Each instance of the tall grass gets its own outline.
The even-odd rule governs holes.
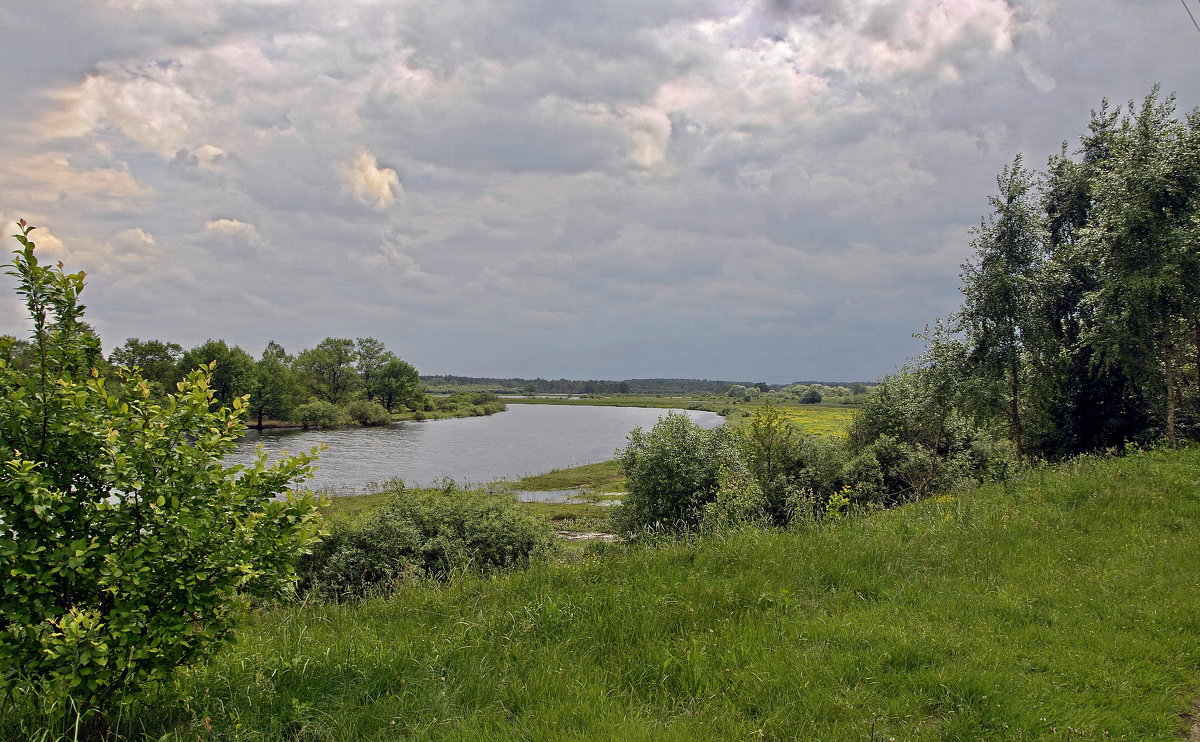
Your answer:
[[[179,683],[126,722],[128,736],[232,740],[652,740],[741,739],[862,740],[1175,740],[1187,724],[1183,717],[1200,690],[1200,453],[1196,449],[1109,460],[1083,459],[1055,470],[1038,469],[1010,486],[996,485],[792,533],[748,531],[655,548],[609,547],[568,564],[550,564],[501,578],[463,580],[446,587],[416,585],[389,599],[358,605],[282,607],[255,613],[237,645],[183,675]]]

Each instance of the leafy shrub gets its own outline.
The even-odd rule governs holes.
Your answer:
[[[889,377],[872,390],[855,416],[849,432],[850,453],[860,468],[867,465],[864,457],[876,459],[881,477],[880,498],[885,504],[920,498],[933,492],[946,490],[966,481],[995,478],[1015,469],[1015,450],[969,420],[957,410],[954,397],[956,385],[940,368],[923,368]]]
[[[700,531],[710,533],[753,525],[769,525],[772,521],[768,507],[768,502],[755,476],[739,462],[728,462],[719,470],[718,487],[714,498],[704,505],[700,523]]]
[[[659,420],[648,434],[638,427],[629,434],[627,447],[617,455],[628,482],[628,494],[611,515],[619,531],[628,536],[635,536],[653,530],[675,533],[695,529],[703,515],[705,506],[716,498],[721,482],[721,469],[742,466],[731,434],[724,426],[711,430],[703,429],[684,414],[671,413]]]
[[[346,414],[354,421],[365,426],[378,426],[385,425],[391,422],[391,416],[383,406],[375,402],[364,400],[357,400],[347,405]]]
[[[188,374],[175,393],[158,400],[138,371],[119,370],[107,378],[92,364],[98,342],[81,321],[84,275],[39,265],[24,221],[10,268],[32,319],[33,367],[23,371],[0,361],[0,655],[0,667],[8,668],[0,698],[41,694],[43,709],[72,708],[87,724],[179,666],[196,661],[229,639],[237,612],[254,596],[276,596],[291,588],[294,559],[316,533],[316,504],[311,497],[274,499],[310,473],[312,455],[292,456],[269,468],[262,456],[249,468],[220,466],[243,432],[244,398],[233,398],[231,407],[214,407],[210,365]]]
[[[537,556],[551,551],[557,543],[548,522],[521,508],[513,498],[481,491],[462,490],[451,483],[439,491],[425,491],[398,487],[392,491],[392,498],[379,512],[356,524],[337,523],[327,538],[301,562],[301,591],[323,599],[342,600],[386,593],[408,578],[446,579],[456,572],[486,573],[526,565]]]
[[[313,400],[295,408],[293,415],[294,421],[302,424],[306,427],[324,427],[345,424],[348,418],[344,410],[325,400]]]

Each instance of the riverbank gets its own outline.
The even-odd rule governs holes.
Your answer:
[[[608,507],[625,492],[625,478],[618,463],[613,460],[583,466],[557,470],[512,481],[507,480],[488,484],[483,487],[501,494],[515,495],[520,492],[539,492],[552,491],[575,494],[576,502],[548,502],[542,501],[522,502],[521,506],[547,519],[557,531],[568,534],[583,533],[612,533],[608,521]],[[338,520],[355,521],[374,513],[386,503],[390,495],[379,493],[329,497],[319,512],[331,523]]]
[[[1194,565],[1200,523],[1200,449],[1141,453],[1124,459],[1081,459],[1059,468],[1039,468],[1011,482],[962,491],[893,510],[785,533],[750,531],[654,548],[609,545],[509,576],[407,586],[391,598],[340,606],[289,606],[256,612],[233,644],[121,719],[126,737],[227,739],[432,740],[602,739],[1041,740],[1168,740],[1182,737],[1200,687],[1200,582]]]

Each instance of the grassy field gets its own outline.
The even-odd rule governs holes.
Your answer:
[[[849,428],[855,411],[854,407],[839,405],[794,405],[780,408],[790,422],[805,434],[819,436],[844,435]]]
[[[999,484],[792,533],[747,532],[657,548],[617,546],[495,579],[464,579],[449,586],[415,585],[390,598],[353,606],[282,607],[255,613],[237,644],[183,675],[179,687],[123,721],[127,735],[178,740],[1011,740],[1179,740],[1200,690],[1200,449],[1107,460],[1084,459],[1056,470],[1037,470],[1006,487]]]

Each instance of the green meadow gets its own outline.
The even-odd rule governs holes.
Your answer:
[[[1084,458],[1059,467],[1036,469],[1009,483],[961,491],[889,511],[856,514],[840,521],[783,532],[748,531],[659,546],[604,545],[512,575],[407,586],[393,596],[360,604],[281,606],[253,612],[235,645],[181,675],[177,685],[120,720],[120,734],[166,740],[745,740],[1179,740],[1189,725],[1200,682],[1200,448],[1107,459]]]

